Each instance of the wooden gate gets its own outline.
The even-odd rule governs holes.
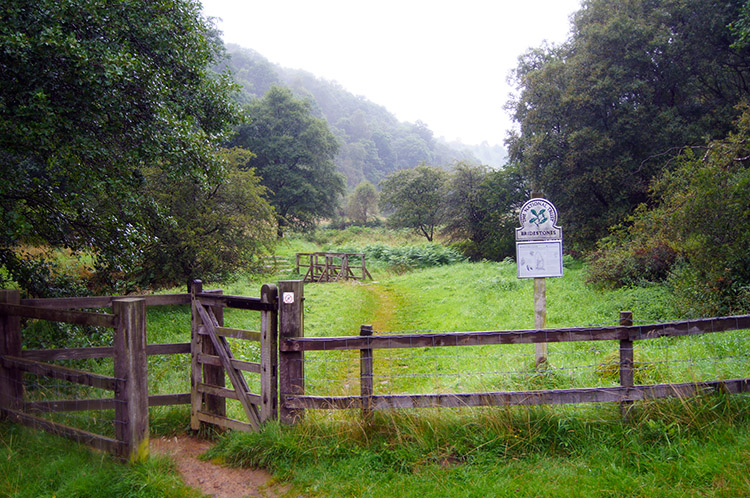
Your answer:
[[[251,431],[258,430],[263,422],[277,418],[278,414],[277,387],[277,335],[278,319],[277,290],[275,285],[263,285],[260,298],[224,295],[219,291],[203,291],[201,281],[194,281],[191,290],[192,313],[191,370],[191,427],[196,430],[204,423],[237,430]],[[223,309],[228,308],[261,311],[261,331],[250,331],[224,327]],[[236,359],[226,338],[232,338],[260,342],[260,363]],[[227,417],[226,399],[238,400],[247,422]],[[260,393],[252,393],[244,376],[244,371],[260,375]],[[225,386],[225,377],[231,382],[231,390]]]
[[[124,459],[141,460],[148,457],[149,406],[191,405],[191,428],[198,430],[203,423],[239,430],[257,430],[263,422],[278,418],[278,350],[279,308],[276,285],[262,285],[260,298],[224,295],[221,290],[203,290],[201,281],[194,281],[190,293],[182,294],[138,296],[109,296],[21,300],[19,290],[0,290],[0,417],[60,435],[110,452]],[[21,317],[32,319],[101,327],[114,329],[112,345],[80,348],[26,349],[22,347]],[[191,342],[169,344],[147,344],[146,307],[164,305],[192,305]],[[148,391],[148,357],[191,353],[191,392],[151,395]],[[30,399],[24,387],[24,371],[37,376],[102,389],[105,393],[77,399]],[[41,417],[44,413],[81,412],[112,409],[114,437],[98,434]],[[224,328],[224,308],[233,308],[260,312],[260,332]],[[113,358],[112,375],[89,372],[54,364],[58,361]],[[226,338],[260,342],[260,362],[245,361],[235,357]],[[242,410],[238,421],[227,416],[227,399],[238,400]],[[252,393],[244,376],[248,373],[260,375],[259,394]],[[113,314],[78,311],[78,309],[112,308]],[[285,282],[279,282],[282,290],[290,285]],[[225,378],[229,378],[232,389],[226,387]],[[299,331],[286,335],[299,336]]]

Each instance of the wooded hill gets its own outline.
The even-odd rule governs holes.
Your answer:
[[[340,146],[335,162],[337,170],[346,175],[348,188],[353,188],[365,179],[375,184],[392,172],[400,169],[414,167],[422,163],[437,166],[447,166],[458,161],[499,167],[505,163],[506,153],[502,147],[485,144],[478,146],[469,146],[455,143],[449,144],[434,136],[433,132],[423,122],[411,123],[401,122],[384,107],[347,91],[338,83],[321,79],[306,71],[286,68],[273,64],[256,51],[228,43],[226,47],[228,57],[220,69],[228,68],[237,82],[242,85],[241,100],[245,102],[262,97],[273,85],[286,86],[298,97],[309,100],[312,105],[313,114],[326,120],[331,130],[339,140]]]

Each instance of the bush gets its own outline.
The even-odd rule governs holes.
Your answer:
[[[750,170],[747,166],[750,155],[750,109],[747,105],[737,124],[738,132],[730,134],[726,139],[712,142],[698,154],[687,148],[677,159],[675,168],[666,172],[651,185],[653,207],[649,209],[641,207],[631,219],[631,225],[626,228],[620,227],[601,243],[598,251],[590,259],[590,281],[611,286],[638,285],[645,281],[669,281],[678,300],[677,306],[687,315],[716,315],[746,313],[750,308],[750,252],[746,249],[750,236]]]
[[[454,249],[433,243],[401,246],[390,246],[382,244],[369,245],[359,249],[351,248],[343,248],[340,252],[364,253],[367,259],[383,263],[397,270],[406,271],[413,269],[453,264],[466,261],[462,254]]]
[[[647,210],[642,205],[630,219],[631,225],[626,228],[620,226],[599,242],[599,249],[587,257],[588,282],[611,288],[626,286],[636,286],[656,282],[664,282],[669,277],[671,269],[677,260],[678,252],[660,229],[663,225],[656,212]]]

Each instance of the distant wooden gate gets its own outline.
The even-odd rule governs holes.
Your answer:
[[[347,253],[318,252],[314,253],[296,253],[296,272],[301,274],[301,270],[307,269],[303,279],[304,282],[328,282],[353,279],[356,280],[364,280],[372,277],[366,267],[365,260],[365,254],[359,253]],[[300,261],[305,258],[309,258],[307,263]],[[356,264],[358,259],[359,265]]]
[[[261,423],[278,417],[277,386],[277,291],[275,285],[264,285],[261,290],[261,298],[222,295],[219,290],[203,292],[201,281],[194,281],[191,290],[192,311],[191,414],[191,427],[196,430],[200,428],[201,422],[238,430],[250,431],[259,430]],[[223,327],[223,311],[225,307],[261,311],[261,328],[259,332]],[[260,342],[261,363],[239,360],[235,358],[226,337]],[[226,417],[226,398],[239,401],[248,422]],[[251,393],[243,372],[261,374],[260,393]],[[231,382],[232,390],[225,387],[225,374]]]

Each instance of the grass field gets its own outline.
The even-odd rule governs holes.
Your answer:
[[[624,422],[616,405],[581,405],[565,407],[451,409],[377,412],[371,421],[364,423],[357,412],[308,412],[303,423],[291,428],[270,424],[258,434],[233,433],[221,438],[209,457],[232,465],[264,466],[292,485],[292,493],[321,496],[750,496],[750,400],[745,396],[703,396],[698,398],[635,404]],[[403,232],[353,229],[318,233],[312,237],[287,239],[278,254],[291,258],[296,251],[368,249],[375,243],[410,248],[389,259],[367,261],[375,281],[306,285],[305,290],[305,333],[309,336],[357,335],[361,324],[372,324],[377,331],[459,331],[533,328],[533,282],[517,279],[513,262],[461,262],[409,270],[410,261],[429,261],[438,252]],[[615,343],[550,344],[548,370],[541,375],[534,371],[533,345],[375,351],[375,394],[472,391],[614,385],[617,371],[610,368]],[[179,485],[169,478],[169,462],[159,460],[137,467],[123,467],[59,439],[0,423],[0,496],[182,496]],[[635,322],[658,322],[676,319],[667,290],[657,287],[599,291],[586,286],[583,264],[566,258],[564,278],[547,280],[548,327],[566,327],[616,323],[620,310],[633,310]],[[747,331],[716,334],[710,338],[675,338],[638,345],[636,382],[672,382],[749,376]],[[309,394],[358,394],[359,354],[322,352],[306,354],[306,381]],[[184,392],[189,389],[188,356],[150,359],[149,384],[153,393]],[[189,341],[189,316],[186,309],[172,307],[149,310],[149,342]],[[102,481],[116,474],[126,488],[73,493],[65,482],[91,466]],[[186,409],[152,409],[152,432],[166,434],[187,430],[189,419]],[[274,275],[244,276],[220,285],[228,294],[258,295],[261,283],[297,278],[288,271]],[[227,326],[258,330],[258,313],[230,310],[225,317]],[[254,345],[236,344],[238,356],[252,361],[260,354]],[[51,475],[59,465],[69,478],[34,480],[32,475]]]

